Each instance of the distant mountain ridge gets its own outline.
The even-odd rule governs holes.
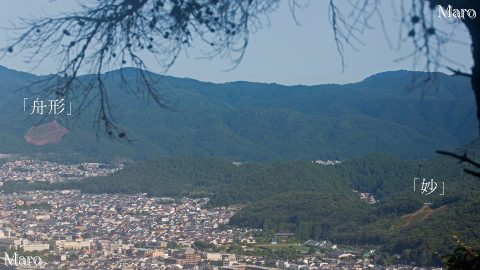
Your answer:
[[[24,93],[14,91],[20,87],[45,77],[37,76],[0,67],[0,80],[2,84],[0,104],[0,152],[51,152],[74,153],[90,158],[106,160],[119,155],[139,159],[160,155],[188,155],[210,157],[223,157],[240,161],[305,159],[344,159],[379,152],[389,153],[404,158],[422,159],[431,157],[436,149],[451,149],[467,142],[476,136],[478,128],[475,116],[475,104],[469,82],[466,78],[449,76],[441,73],[428,74],[419,72],[401,71],[384,72],[371,76],[360,82],[342,85],[288,86],[273,84],[238,82],[218,84],[151,74],[155,79],[155,85],[171,104],[174,110],[162,109],[150,102],[139,99],[133,94],[124,92],[120,83],[120,71],[129,82],[135,82],[139,71],[132,68],[109,72],[104,75],[109,90],[112,110],[120,126],[124,128],[134,144],[113,142],[104,138],[97,140],[91,112],[84,112],[80,120],[73,126],[60,118],[59,123],[67,127],[70,131],[59,144],[40,146],[28,145],[23,139],[25,132],[32,126],[38,124],[40,118],[28,118],[22,107]],[[412,91],[412,84],[433,75],[435,79],[421,89]]]

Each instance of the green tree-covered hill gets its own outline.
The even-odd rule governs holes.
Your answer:
[[[402,259],[423,264],[440,263],[440,257],[452,251],[455,246],[454,235],[477,246],[480,242],[480,233],[477,229],[480,225],[480,217],[478,213],[480,198],[480,185],[478,179],[463,173],[464,165],[448,158],[438,157],[430,160],[416,161],[404,160],[383,154],[375,154],[360,158],[355,158],[334,166],[323,166],[307,161],[281,161],[257,162],[238,164],[224,159],[193,157],[166,157],[133,163],[117,173],[104,177],[96,177],[50,185],[41,183],[27,184],[20,182],[6,182],[4,191],[10,192],[26,189],[78,189],[88,193],[137,193],[144,192],[151,196],[169,196],[210,197],[210,206],[245,205],[230,221],[232,225],[262,228],[266,237],[283,230],[293,231],[299,240],[316,239],[326,239],[340,243],[352,243],[379,245],[390,254],[409,254]],[[430,195],[420,195],[420,186],[413,190],[414,177],[432,179],[439,184],[438,191]],[[360,200],[359,192],[372,193],[379,202],[372,205]],[[441,183],[445,183],[445,195],[440,195]],[[479,143],[474,142],[470,147]]]
[[[50,152],[74,154],[95,159],[108,160],[115,156],[124,156],[134,159],[151,158],[156,155],[174,155],[220,157],[241,161],[280,160],[344,159],[377,152],[383,152],[410,159],[430,158],[436,149],[450,149],[471,140],[478,130],[475,118],[475,106],[468,79],[439,73],[431,74],[402,71],[380,73],[357,83],[341,85],[293,86],[243,82],[216,84],[152,74],[157,88],[170,103],[172,110],[162,109],[121,87],[121,74],[129,82],[134,84],[138,79],[138,71],[134,69],[124,69],[104,74],[115,118],[134,144],[113,142],[103,137],[97,141],[95,124],[95,105],[82,113],[79,120],[68,117],[58,121],[72,129],[58,145],[33,146],[26,143],[23,138],[26,131],[33,125],[50,120],[23,111],[23,97],[31,101],[39,96],[15,90],[21,87],[45,78],[0,67],[0,80],[2,84],[0,104],[0,152],[21,152],[25,153]],[[413,91],[412,84],[432,75],[436,79],[421,89]],[[73,115],[78,115],[75,109],[81,101],[72,99]]]

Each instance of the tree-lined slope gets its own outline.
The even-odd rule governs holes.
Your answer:
[[[74,126],[73,118],[59,119],[59,123],[71,129],[60,143],[41,146],[29,145],[23,138],[28,129],[42,120],[38,115],[28,118],[29,111],[23,112],[23,98],[28,97],[31,102],[36,96],[14,90],[44,78],[0,67],[0,80],[3,84],[0,103],[2,111],[0,118],[0,152],[46,152],[73,153],[101,159],[110,159],[114,156],[125,156],[135,159],[150,158],[156,155],[190,155],[208,157],[225,157],[232,160],[253,161],[257,160],[322,159],[329,158],[344,159],[376,152],[384,152],[407,158],[430,158],[436,149],[448,149],[472,139],[476,135],[475,106],[468,80],[439,73],[431,74],[402,71],[380,73],[357,83],[342,85],[294,86],[241,82],[215,84],[152,74],[158,89],[165,97],[172,109],[162,109],[121,87],[121,76],[133,85],[138,81],[138,70],[126,69],[105,74],[105,82],[109,90],[110,100],[115,118],[134,144],[116,143],[104,138],[98,141],[93,123],[95,119],[93,111],[84,111],[79,121]],[[411,87],[414,79],[418,81],[434,75],[436,80],[421,90],[412,91]],[[74,110],[79,104],[80,100],[69,100]]]

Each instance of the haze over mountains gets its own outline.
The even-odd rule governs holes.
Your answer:
[[[0,106],[0,152],[19,152],[23,153],[42,152],[76,153],[89,158],[108,159],[114,156],[127,156],[135,159],[163,155],[177,155],[212,156],[244,161],[290,159],[344,159],[376,152],[383,152],[410,159],[430,158],[436,149],[452,149],[473,139],[478,129],[475,117],[475,103],[468,79],[435,73],[434,80],[424,85],[423,90],[411,90],[414,83],[418,84],[428,77],[426,73],[399,71],[380,73],[357,83],[342,85],[296,86],[242,82],[215,84],[165,76],[155,75],[157,87],[170,103],[173,110],[162,109],[151,102],[124,91],[120,84],[120,71],[132,85],[137,81],[138,71],[134,69],[125,69],[104,74],[109,89],[115,118],[126,131],[133,144],[113,142],[104,138],[97,141],[92,110],[83,113],[79,121],[74,125],[59,118],[59,123],[69,128],[69,132],[60,143],[41,146],[29,145],[23,138],[30,126],[53,120],[36,116],[28,118],[29,113],[23,111],[23,98],[27,97],[31,100],[38,98],[15,90],[41,78],[41,77],[0,67],[0,79],[2,83]],[[71,100],[74,109],[79,100]]]
[[[146,160],[127,164],[124,169],[112,175],[58,183],[9,181],[2,187],[6,193],[32,189],[79,189],[86,193],[147,193],[151,196],[169,196],[208,197],[210,206],[245,205],[230,221],[230,225],[262,228],[267,240],[277,231],[294,231],[299,240],[316,239],[335,239],[342,242],[381,246],[381,251],[393,254],[410,254],[408,259],[422,265],[439,264],[441,255],[449,254],[456,244],[452,236],[458,233],[462,239],[478,243],[480,232],[472,229],[480,225],[478,179],[463,172],[465,165],[446,157],[431,158],[436,149],[457,149],[461,144],[473,159],[478,160],[479,139],[472,141],[478,134],[474,99],[468,79],[439,73],[431,74],[403,71],[379,73],[357,83],[341,85],[296,86],[242,82],[216,84],[156,75],[158,88],[174,110],[163,109],[121,88],[121,72],[130,84],[138,83],[138,70],[128,69],[106,73],[104,78],[110,92],[113,114],[135,144],[113,142],[104,138],[97,141],[94,124],[94,108],[85,112],[75,125],[70,125],[73,119],[59,119],[48,126],[66,126],[70,129],[59,143],[34,146],[26,142],[26,138],[50,142],[50,133],[42,129],[39,137],[25,136],[31,127],[54,120],[35,116],[28,118],[29,112],[23,111],[23,98],[38,98],[15,90],[42,78],[0,67],[1,94],[0,105],[0,153],[30,153],[39,152],[74,153],[83,158],[108,160],[117,155]],[[446,185],[445,194],[427,196],[412,190],[413,178],[431,179]],[[335,166],[323,166],[309,162],[313,159],[349,159]],[[360,199],[359,192],[367,192],[378,200],[374,205]],[[254,161],[267,160],[263,162],[234,163],[231,161]],[[420,85],[428,78],[436,79]],[[71,100],[73,107],[79,101]],[[388,154],[370,154],[381,151]]]

